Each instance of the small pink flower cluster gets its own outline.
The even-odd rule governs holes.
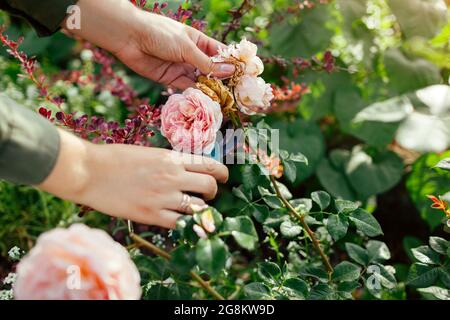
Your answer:
[[[262,61],[257,55],[257,46],[244,38],[240,43],[230,45],[226,48],[219,51],[219,55],[213,58],[214,62],[230,62],[240,64],[243,74],[240,76],[234,89],[236,101],[240,111],[248,115],[252,115],[264,112],[268,110],[274,97],[271,86],[264,81],[260,76],[264,70],[264,65]]]
[[[213,150],[217,133],[221,126],[223,118],[220,104],[200,90],[189,88],[181,94],[172,94],[161,110],[161,134],[168,139],[174,150],[198,154],[208,154]],[[238,66],[237,71],[233,78],[225,81],[228,85],[229,89],[234,92],[235,102],[241,112],[248,115],[266,112],[271,107],[271,102],[274,97],[272,87],[259,76],[264,70],[264,64],[257,55],[257,46],[244,38],[240,43],[231,45],[219,51],[218,55],[212,58],[215,63],[231,63]]]

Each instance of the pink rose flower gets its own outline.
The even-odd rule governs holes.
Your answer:
[[[139,299],[141,294],[140,283],[140,277],[137,269],[131,260],[126,249],[114,240],[103,230],[93,229],[81,224],[76,224],[67,229],[58,228],[45,233],[40,236],[35,246],[17,266],[17,280],[14,286],[14,292],[16,299],[44,300],[108,300]]]
[[[241,63],[244,73],[249,75],[256,76],[260,75],[264,70],[264,66],[262,61],[257,55],[257,46],[244,38],[240,43],[236,44],[232,44],[224,48],[220,48],[217,56],[213,57],[213,62],[226,62],[232,60],[236,61]]]
[[[245,74],[235,88],[236,101],[239,107],[240,111],[248,115],[252,115],[257,113],[261,113],[267,110],[271,106],[271,101],[274,97],[272,87],[268,84],[260,77],[253,77]]]
[[[220,105],[198,89],[188,88],[181,94],[175,94],[170,96],[166,104],[162,107],[161,116],[161,129],[162,135],[168,139],[174,150],[191,153],[201,154],[203,153],[208,154],[213,150],[217,132],[220,128],[223,117],[221,111]]]
[[[247,74],[255,77],[263,73],[264,69],[264,65],[262,61],[258,56],[254,56],[246,63],[245,70],[244,69],[245,74]]]

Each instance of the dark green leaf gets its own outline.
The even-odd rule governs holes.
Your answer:
[[[346,217],[342,214],[340,214],[334,215],[334,214],[330,216],[329,217],[327,221],[327,229],[330,234],[335,241],[337,241],[346,235],[347,233],[348,228],[349,224]]]
[[[430,237],[429,240],[429,244],[431,248],[435,251],[440,254],[445,255],[447,254],[447,251],[450,246],[450,242],[442,238],[438,237]]]
[[[330,204],[331,198],[329,194],[327,192],[323,191],[318,191],[311,193],[311,198],[314,202],[318,204],[322,211],[327,208]]]
[[[364,266],[368,265],[369,259],[369,258],[367,250],[358,245],[351,243],[346,243],[345,245],[348,255],[349,253],[350,258],[354,260],[356,262]]]
[[[248,191],[244,190],[243,186],[238,186],[240,187],[235,187],[232,189],[232,193],[238,198],[248,203],[252,201],[251,191]]]
[[[268,283],[273,284],[277,282],[280,277],[282,273],[280,267],[276,264],[272,262],[263,262],[258,264],[258,274],[261,278],[263,280]]]
[[[347,261],[344,261],[335,266],[334,271],[332,275],[332,279],[337,282],[348,281],[353,281],[358,279],[360,275],[361,271],[361,267],[358,266],[352,263]]]
[[[296,179],[297,173],[297,168],[294,162],[293,161],[285,160],[283,161],[284,171],[284,176],[290,183],[294,183]]]
[[[373,216],[373,215],[364,210],[359,208],[350,214],[350,220],[353,221],[357,229],[366,235],[370,237],[374,237],[383,234],[381,227],[377,221]]]
[[[302,227],[297,224],[293,222],[290,219],[283,222],[282,223],[280,227],[281,234],[285,237],[290,239],[295,237],[301,234],[302,232]]]
[[[258,282],[254,282],[247,285],[243,288],[244,293],[246,297],[246,298],[254,300],[261,300],[270,299],[270,289],[263,283]]]
[[[183,273],[187,273],[194,267],[196,263],[195,258],[195,254],[194,250],[187,245],[180,245],[171,251],[171,258],[170,263],[173,269],[177,270],[179,272]]]
[[[258,240],[258,236],[252,220],[247,216],[239,216],[234,218],[230,217],[226,217],[224,224],[224,231],[230,231],[233,237],[240,246],[248,250],[253,250]]]
[[[391,255],[389,249],[385,243],[380,241],[374,240],[369,240],[366,246],[368,252],[369,262],[382,262],[390,259]]]
[[[423,288],[428,287],[434,285],[439,275],[439,268],[420,263],[414,263],[410,268],[407,280],[407,284],[414,287]]]
[[[359,204],[355,202],[349,201],[348,200],[336,199],[335,201],[335,205],[338,212],[339,213],[349,213],[359,208]]]
[[[311,289],[311,290],[308,297],[309,300],[335,300],[336,298],[334,291],[328,284],[320,283],[316,285]]]
[[[200,268],[204,270],[211,275],[216,275],[222,271],[225,267],[228,256],[229,255],[227,246],[225,244],[221,239],[216,237],[211,239],[200,239],[197,244],[195,254],[197,262]]]
[[[440,263],[440,257],[438,253],[434,251],[428,246],[424,245],[426,246],[421,246],[417,248],[412,249],[412,253],[415,258],[416,259],[420,262],[425,264],[429,264],[431,265]]]
[[[298,278],[290,278],[286,280],[285,280],[283,284],[283,288],[284,290],[287,294],[289,298],[293,299],[298,299],[302,300],[306,299],[306,298],[308,294],[308,286],[306,282]]]

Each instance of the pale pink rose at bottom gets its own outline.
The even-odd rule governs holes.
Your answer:
[[[216,139],[217,132],[220,128],[223,118],[220,105],[198,89],[188,88],[181,94],[177,94],[171,95],[161,111],[161,134],[168,139],[174,150],[183,152],[200,154],[203,153],[209,154],[214,147]]]
[[[235,94],[236,98],[240,111],[248,115],[253,115],[258,113],[262,113],[268,110],[271,105],[271,101],[274,97],[272,87],[268,84],[260,77],[256,77],[248,75],[244,75],[239,82],[235,88]]]
[[[141,294],[139,273],[125,248],[114,240],[103,230],[93,229],[81,224],[76,224],[66,229],[58,228],[42,234],[38,239],[36,244],[17,266],[17,278],[14,288],[15,299],[38,300],[132,300],[139,299]]]

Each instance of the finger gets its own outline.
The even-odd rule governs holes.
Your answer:
[[[186,171],[199,173],[206,174],[212,176],[221,183],[225,183],[228,179],[229,172],[227,167],[221,163],[215,160],[210,158],[197,155],[183,153],[179,155]]]
[[[205,200],[210,200],[214,199],[217,193],[218,189],[217,182],[215,178],[210,175],[198,173],[189,172],[185,172],[182,177],[180,183],[183,187],[182,186],[183,191],[196,193],[202,195]]]
[[[154,224],[165,228],[171,229],[175,229],[176,227],[176,222],[182,215],[174,211],[168,210],[163,209],[157,214],[156,215]]]
[[[184,193],[180,192],[171,197],[166,206],[166,209],[169,209],[175,211],[182,212],[180,213],[192,214],[193,212],[191,205],[201,206],[205,206],[206,204],[204,200],[200,198],[194,196],[190,196],[190,200],[189,205],[185,208],[181,208],[181,205],[183,201]]]
[[[190,78],[186,76],[183,75],[176,78],[166,85],[169,85],[181,90],[184,90],[190,87],[194,87],[195,85],[195,81],[194,81]]]

